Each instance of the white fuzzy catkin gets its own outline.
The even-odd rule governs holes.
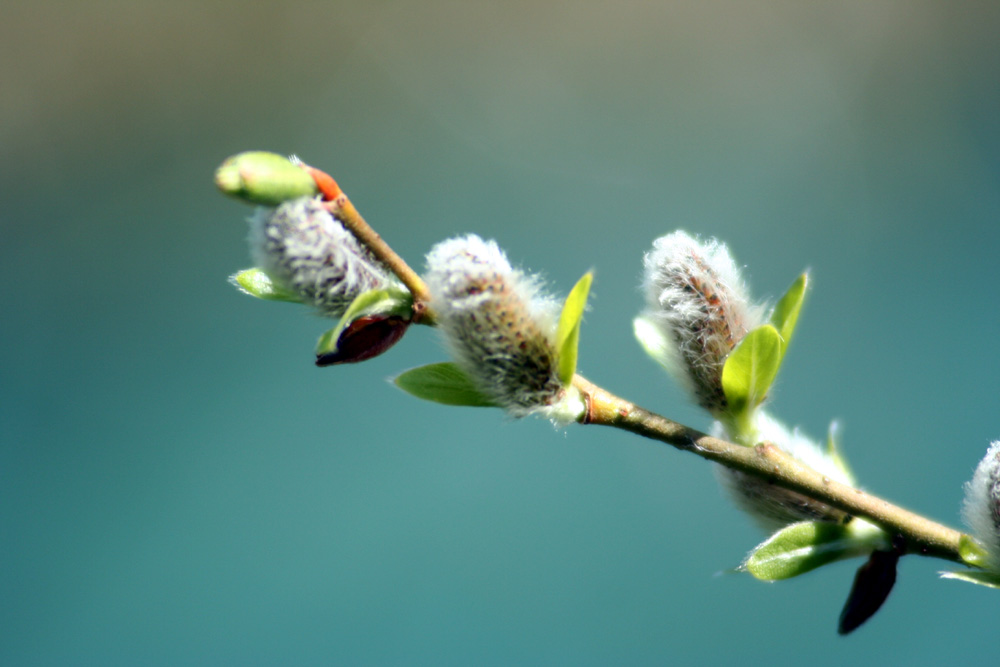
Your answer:
[[[367,290],[401,286],[367,249],[315,198],[306,197],[287,201],[274,208],[260,208],[250,219],[249,243],[252,256],[257,266],[279,285],[299,295],[304,302],[317,308],[323,315],[340,318],[357,295]]]
[[[721,466],[716,466],[717,476],[735,503],[753,519],[765,532],[772,532],[792,523],[805,520],[814,521],[841,521],[844,517],[843,512],[800,494],[777,486],[761,478]],[[753,420],[758,441],[772,443],[797,460],[828,478],[850,485],[855,484],[851,475],[824,449],[796,429],[791,430],[762,410],[758,410]],[[728,439],[732,437],[721,423],[715,422],[712,431],[713,436]]]
[[[988,556],[986,567],[996,573],[1000,573],[1000,441],[994,441],[990,446],[986,455],[978,465],[972,479],[965,486],[965,499],[962,512],[963,519],[986,549]]]
[[[512,268],[504,254],[494,241],[485,241],[474,235],[444,241],[433,247],[427,257],[428,274],[425,278],[432,295],[432,306],[453,358],[482,392],[516,418],[539,411],[549,416],[568,395],[558,378],[558,362],[555,339],[559,313],[559,303],[543,294],[538,280]]]
[[[713,239],[703,242],[683,231],[677,231],[656,240],[644,259],[644,284],[647,308],[636,323],[637,335],[658,338],[652,346],[644,339],[647,349],[656,349],[659,359],[693,395],[698,404],[716,415],[727,407],[721,381],[723,366],[728,355],[747,333],[762,322],[762,308],[751,303],[737,267],[725,245]]]

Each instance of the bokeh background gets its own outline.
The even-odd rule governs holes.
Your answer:
[[[581,371],[610,389],[700,429],[710,425],[631,339],[643,253],[655,237],[678,228],[727,240],[759,296],[774,298],[807,266],[815,284],[772,402],[775,413],[819,437],[840,418],[846,453],[868,489],[957,526],[963,485],[999,429],[1000,3],[884,0],[857,2],[589,2],[5,3],[0,34],[0,660],[4,665],[393,664],[995,664],[1000,596],[987,589],[936,579],[945,563],[907,557],[883,612],[847,639],[834,626],[858,562],[842,563],[775,586],[727,572],[763,537],[723,498],[705,461],[619,432],[507,419],[497,411],[424,405],[386,383],[396,372],[445,357],[433,330],[414,330],[387,355],[358,366],[318,369],[311,364],[315,338],[332,325],[294,306],[254,301],[227,285],[227,274],[247,266],[244,205],[215,192],[211,172],[224,157],[249,148],[294,153],[332,173],[371,223],[414,265],[441,238],[470,231],[498,240],[516,264],[544,272],[552,289],[563,294],[590,267],[597,276],[581,342]]]

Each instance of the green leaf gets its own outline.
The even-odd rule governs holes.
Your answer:
[[[976,567],[982,567],[986,565],[989,559],[987,551],[971,536],[967,534],[962,534],[959,543],[959,554],[963,561],[968,565]]]
[[[236,273],[230,277],[230,282],[239,289],[245,293],[260,299],[282,301],[297,303],[304,303],[299,295],[278,285],[264,272],[256,267]]]
[[[770,321],[772,325],[776,328],[782,339],[786,348],[791,340],[804,299],[808,281],[808,273],[803,273],[789,288],[773,310]]]
[[[474,385],[471,379],[453,362],[442,362],[415,368],[400,374],[394,381],[397,386],[408,393],[419,398],[448,405],[480,407],[496,407],[495,403],[481,393]]]
[[[318,191],[317,184],[310,174],[284,156],[268,152],[252,151],[238,154],[225,160],[215,173],[215,181],[218,188],[226,194],[250,203],[268,206],[276,206],[287,200],[316,195]]]
[[[317,356],[333,355],[337,349],[337,343],[344,330],[359,317],[376,315],[385,316],[396,316],[408,319],[412,312],[412,295],[407,291],[395,289],[385,289],[383,290],[369,290],[358,295],[347,309],[336,327],[323,334],[318,341],[316,352]]]
[[[569,294],[565,302],[560,316],[556,340],[557,349],[559,356],[559,378],[563,385],[567,386],[571,383],[576,371],[580,325],[593,277],[592,273],[588,272],[578,281]]]
[[[746,417],[764,400],[780,366],[783,350],[782,340],[777,330],[772,325],[764,325],[751,331],[728,357],[723,368],[722,377],[723,390],[727,400],[728,409],[732,414]]]
[[[835,420],[830,423],[828,431],[827,448],[827,455],[840,470],[841,470],[852,485],[854,484],[855,478],[840,450],[839,442],[840,424]]]
[[[959,580],[996,589],[1000,589],[1000,574],[982,571],[944,571],[939,573],[941,578]]]
[[[651,318],[647,315],[640,315],[633,320],[633,331],[636,338],[647,355],[666,369],[673,372],[669,361],[672,348],[669,340]]]
[[[752,413],[766,397],[767,393],[777,374],[794,331],[804,298],[808,281],[808,274],[803,273],[793,284],[775,307],[771,317],[771,322],[751,331],[728,357],[723,368],[722,378],[723,390],[727,400],[728,411],[736,423],[748,423]]]
[[[775,581],[797,576],[832,562],[865,554],[884,541],[884,535],[858,535],[853,532],[849,524],[845,525],[823,522],[800,522],[789,526],[779,531],[753,550],[741,567],[757,578],[766,581]]]

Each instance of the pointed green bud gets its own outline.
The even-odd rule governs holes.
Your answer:
[[[215,176],[216,185],[223,193],[253,204],[275,206],[285,201],[307,196],[315,196],[318,192],[317,184],[310,174],[288,158],[274,153],[256,151],[240,153],[225,160],[217,170]]]
[[[963,562],[967,565],[982,568],[988,567],[990,562],[990,555],[986,548],[977,540],[973,536],[966,534],[962,534],[959,540],[959,554]]]
[[[302,298],[297,294],[278,285],[264,272],[256,268],[250,268],[230,276],[230,282],[242,292],[260,299],[302,303]]]

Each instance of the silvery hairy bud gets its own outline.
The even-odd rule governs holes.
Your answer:
[[[842,522],[847,518],[844,512],[795,492],[777,486],[764,479],[722,466],[717,466],[716,471],[720,481],[736,504],[750,516],[766,532],[772,532],[789,524],[801,521],[817,521]],[[837,459],[796,429],[792,431],[764,411],[760,409],[755,416],[754,426],[761,442],[770,442],[800,462],[829,478],[850,485],[855,484],[852,476]],[[718,421],[713,428],[713,435],[725,438],[731,437]]]
[[[538,279],[513,269],[496,243],[471,235],[438,243],[428,254],[426,280],[432,295],[432,306],[452,356],[481,392],[516,418],[537,412],[558,421],[572,421],[583,411],[583,404],[576,389],[563,386],[559,377],[556,335],[560,310],[559,302],[543,294]]]
[[[647,308],[635,323],[637,336],[649,352],[662,364],[691,392],[698,404],[716,415],[727,407],[721,380],[725,359],[747,333],[762,322],[762,308],[751,303],[737,267],[725,245],[713,239],[702,242],[682,231],[677,231],[656,240],[644,259],[644,285]]]
[[[281,288],[295,294],[302,302],[314,306],[321,314],[335,318],[342,316],[355,297],[365,291],[390,287],[402,289],[397,281],[316,198],[304,197],[284,202],[274,208],[260,208],[250,219],[249,243],[252,256],[258,267]]]
[[[991,443],[986,455],[978,465],[972,479],[965,485],[965,498],[962,515],[965,522],[972,530],[974,535],[986,549],[986,558],[985,567],[995,573],[1000,573],[1000,441]]]

